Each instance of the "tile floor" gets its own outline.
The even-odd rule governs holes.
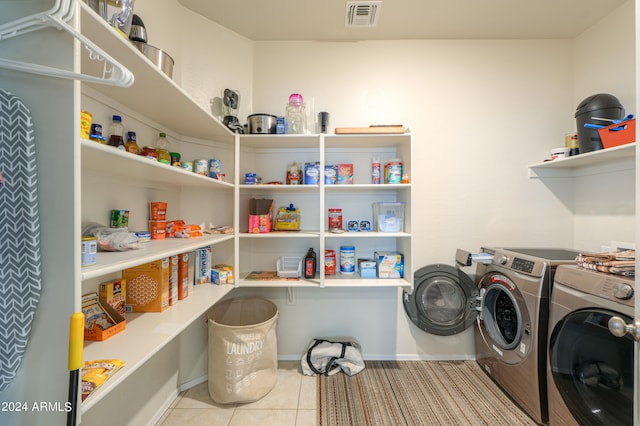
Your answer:
[[[196,386],[180,394],[156,425],[160,426],[248,426],[255,425],[300,426],[316,426],[316,390],[317,378],[303,375],[300,370],[300,361],[280,361],[278,367],[278,375],[277,382],[273,390],[263,398],[253,403],[221,405],[212,401],[209,395],[206,382]]]

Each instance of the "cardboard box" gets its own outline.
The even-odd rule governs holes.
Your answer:
[[[195,254],[195,270],[194,285],[198,285],[207,284],[211,282],[210,277],[210,273],[212,260],[212,252],[210,247],[196,249]]]
[[[250,199],[248,231],[250,233],[267,233],[271,231],[272,223],[274,201],[271,199],[254,199]]]
[[[358,267],[361,278],[376,278],[376,262],[372,260],[368,259],[358,259]]]
[[[337,164],[338,171],[337,178],[337,184],[353,184],[354,169],[353,164]]]
[[[169,305],[172,306],[176,304],[179,300],[178,295],[178,289],[179,285],[178,278],[178,271],[179,255],[174,255],[169,258],[170,260],[170,267],[169,290]]]
[[[404,274],[404,261],[402,253],[392,252],[376,252],[374,256],[376,263],[377,275],[379,279],[390,278],[403,278]]]
[[[228,284],[228,273],[226,270],[214,268],[212,269],[211,270],[211,283],[214,284],[220,285],[224,284]]]
[[[127,312],[161,312],[165,310],[169,307],[169,287],[170,261],[168,257],[152,262],[123,270],[123,277],[126,281],[127,285],[126,294],[126,304]]]
[[[99,327],[93,327],[90,329],[85,326],[84,331],[84,339],[91,341],[103,341],[125,330],[126,328],[126,323],[125,318],[121,315],[102,298],[98,298],[97,302],[100,307],[113,321],[114,325],[106,329],[103,329]]]
[[[181,300],[185,299],[188,295],[189,291],[189,253],[183,253],[178,256],[178,299]]]
[[[222,270],[227,272],[227,283],[229,284],[234,284],[233,268],[232,266],[225,264],[217,264],[213,266],[216,269]]]
[[[101,283],[99,286],[99,297],[116,310],[120,315],[124,315],[126,311],[126,280],[122,279]]]

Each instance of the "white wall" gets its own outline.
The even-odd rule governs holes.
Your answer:
[[[594,199],[585,198],[584,186],[569,179],[540,180],[527,178],[527,165],[547,159],[549,149],[564,144],[564,134],[575,129],[574,111],[579,100],[600,90],[616,93],[624,104],[633,105],[633,15],[625,5],[576,40],[514,41],[411,41],[334,42],[249,42],[188,11],[182,12],[190,24],[158,33],[152,25],[156,15],[168,26],[175,7],[163,9],[148,0],[137,0],[136,9],[148,26],[151,43],[164,47],[176,58],[179,82],[203,106],[227,86],[239,89],[242,95],[241,121],[247,114],[261,112],[282,115],[289,93],[300,91],[316,110],[331,112],[331,128],[397,122],[411,127],[415,144],[413,184],[417,187],[413,211],[422,221],[415,221],[415,267],[438,262],[452,264],[456,247],[476,250],[483,245],[519,245],[597,248],[610,233],[594,233],[592,225],[610,221],[613,212],[620,213],[618,240],[632,227],[634,214],[625,202],[628,191],[608,192],[613,208],[608,214],[593,216]],[[408,322],[395,289],[369,290],[297,289],[296,305],[286,305],[283,288],[260,292],[280,305],[279,350],[281,358],[297,358],[311,337],[325,335],[352,335],[360,339],[367,357],[465,358],[473,355],[471,333],[445,338],[425,334]],[[598,56],[617,66],[593,65],[593,52],[589,45],[598,40]],[[239,59],[226,60],[240,47]],[[244,289],[239,293],[257,293],[252,289]]]
[[[634,1],[629,1],[605,17],[575,40],[574,59],[574,105],[578,105],[585,98],[596,93],[609,93],[615,95],[626,109],[626,113],[639,114],[635,109],[636,98],[635,60]],[[627,161],[616,164],[618,171],[605,174],[592,170],[575,180],[575,196],[573,210],[574,247],[586,250],[598,251],[613,241],[626,242],[635,242],[635,161]]]

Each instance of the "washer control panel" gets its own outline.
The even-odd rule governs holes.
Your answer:
[[[516,257],[514,257],[511,265],[511,269],[522,272],[528,273],[528,274],[532,273],[534,268],[535,262],[531,260],[524,259]]]

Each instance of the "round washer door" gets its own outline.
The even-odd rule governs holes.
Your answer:
[[[475,305],[475,299],[478,293],[475,284],[472,279],[459,269],[448,265],[441,264],[427,265],[414,273],[414,291],[410,294],[404,291],[403,298],[404,307],[408,316],[414,324],[424,331],[432,334],[445,336],[457,334],[473,324],[476,316]]]
[[[558,390],[567,409],[579,424],[599,425],[632,424],[633,415],[634,349],[634,342],[628,333],[619,339],[609,332],[608,321],[613,316],[619,316],[630,324],[633,320],[626,315],[603,309],[592,308],[572,312],[558,322],[551,334],[549,349],[549,365],[554,385]]]

